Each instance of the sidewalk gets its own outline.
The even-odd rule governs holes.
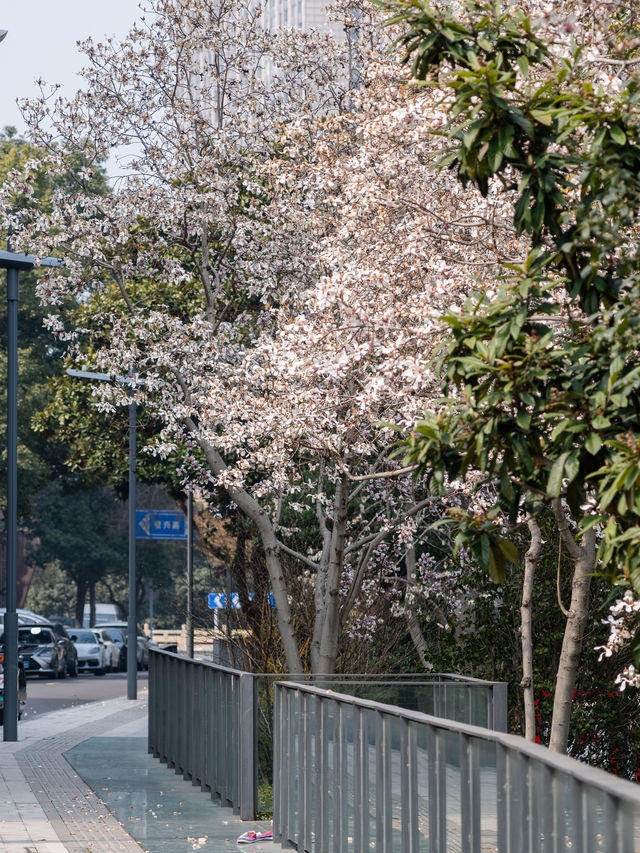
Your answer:
[[[0,743],[0,848],[3,853],[136,853],[188,853],[193,850],[209,853],[239,849],[235,838],[248,829],[268,828],[265,822],[243,823],[230,810],[221,807],[205,793],[147,754],[147,720],[146,693],[135,702],[121,698],[63,709],[20,724],[18,743]],[[274,851],[280,849],[276,844],[263,842],[248,848],[255,851]]]

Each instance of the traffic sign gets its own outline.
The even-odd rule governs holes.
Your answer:
[[[224,593],[210,593],[208,596],[208,605],[210,609],[227,609],[227,595]],[[231,598],[231,609],[240,609],[240,602],[238,593],[232,593]],[[249,597],[253,597],[251,593]]]
[[[208,607],[215,610],[220,609],[227,609],[227,595],[224,593],[209,593],[208,598]],[[241,607],[239,595],[238,593],[231,593],[231,609],[240,609]],[[274,606],[273,594],[269,593],[268,598],[268,602],[270,606]],[[249,593],[249,598],[251,601],[254,597],[254,593]]]
[[[136,510],[136,539],[187,540],[185,515],[182,511],[160,510]]]

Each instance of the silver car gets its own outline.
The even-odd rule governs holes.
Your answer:
[[[106,652],[104,644],[99,642],[92,630],[86,629],[70,629],[69,636],[77,651],[77,666],[78,672],[92,672],[97,676],[104,675],[107,669]]]

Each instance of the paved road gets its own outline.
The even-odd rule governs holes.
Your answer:
[[[69,707],[126,696],[127,690],[127,673],[112,673],[97,677],[91,673],[73,678],[57,680],[46,680],[32,677],[27,679],[27,703],[23,712],[23,720],[35,719],[46,713]],[[138,684],[139,690],[147,686],[148,672],[138,672]]]

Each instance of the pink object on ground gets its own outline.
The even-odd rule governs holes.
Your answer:
[[[240,836],[237,840],[237,844],[248,843],[252,843],[260,841],[264,841],[273,840],[273,830],[268,830],[264,832],[257,832],[253,830],[249,830],[249,831]]]

